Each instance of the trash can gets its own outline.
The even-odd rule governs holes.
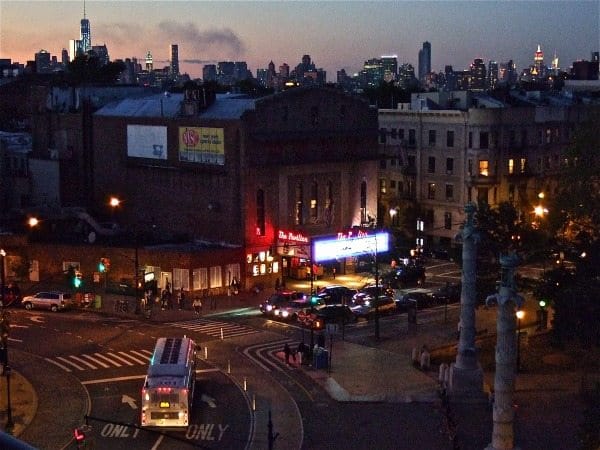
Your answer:
[[[317,369],[324,369],[328,368],[329,358],[329,353],[327,350],[320,348],[315,353],[313,357],[313,367]]]
[[[101,307],[101,295],[97,295],[99,294],[95,295],[94,304],[94,308],[96,309],[100,309]]]

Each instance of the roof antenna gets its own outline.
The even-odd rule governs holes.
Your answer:
[[[83,2],[83,17],[85,20],[86,16],[85,1],[85,0]]]

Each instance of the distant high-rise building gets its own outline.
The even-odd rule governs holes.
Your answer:
[[[534,64],[531,70],[531,74],[534,78],[541,79],[545,78],[547,74],[546,73],[547,71],[544,65],[544,54],[541,49],[541,45],[538,44],[537,49],[534,55]]]
[[[400,87],[404,89],[413,88],[419,83],[415,76],[414,67],[408,63],[404,63],[399,66],[398,71],[398,83]]]
[[[279,76],[284,79],[285,79],[289,78],[290,72],[290,68],[288,64],[287,63],[283,63],[283,64],[279,66]]]
[[[171,56],[170,63],[170,75],[173,80],[177,79],[179,75],[179,66],[178,49],[178,45],[176,44],[171,44],[170,49]]]
[[[215,81],[217,80],[217,69],[216,65],[212,64],[208,64],[210,65],[205,65],[203,68],[202,74],[202,78],[204,82]]]
[[[110,61],[110,60],[107,48],[105,44],[102,45],[92,46],[91,53],[98,58],[99,61],[102,66],[107,65]]]
[[[474,90],[480,91],[485,89],[486,79],[486,68],[484,63],[481,58],[476,58],[470,66],[469,89]]]
[[[153,58],[150,50],[147,51],[145,62],[145,69],[147,72],[151,72],[153,69]]]
[[[69,54],[67,49],[63,48],[62,50],[61,57],[61,61],[63,66],[65,67],[68,65],[69,61]]]
[[[495,89],[498,84],[499,70],[499,66],[497,62],[491,60],[488,62],[487,81],[487,87],[490,89]]]
[[[51,54],[47,51],[43,49],[36,53],[35,54],[35,66],[36,72],[40,74],[45,73],[49,73],[52,71],[51,58]]]
[[[397,55],[390,55],[388,56],[381,56],[381,63],[384,70],[384,74],[383,79],[387,82],[396,81],[397,77],[398,69]]]
[[[513,61],[514,60],[510,60],[506,63],[500,63],[499,67],[498,80],[499,84],[510,85],[514,85],[517,80],[517,71],[516,66]]]
[[[81,49],[81,41],[79,40],[69,40],[69,57],[70,61],[72,61],[78,56],[82,55],[83,53]]]
[[[233,77],[234,81],[238,81],[245,80],[249,78],[247,64],[245,61],[236,61],[234,64],[234,68]]]
[[[81,52],[85,53],[89,52],[92,48],[91,37],[91,32],[90,23],[86,16],[85,4],[85,0],[84,1],[83,18],[81,19],[80,26],[80,30]]]
[[[423,83],[427,74],[431,72],[431,44],[427,41],[423,43],[422,49],[419,51],[418,58],[418,77],[420,82]]]

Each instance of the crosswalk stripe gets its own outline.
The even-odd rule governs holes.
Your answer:
[[[119,354],[126,358],[128,358],[142,365],[146,363],[146,362],[124,352],[120,351]]]
[[[107,368],[110,366],[102,362],[90,355],[84,354],[80,355],[84,358],[88,359],[101,366],[105,368]]]
[[[91,369],[96,369],[97,367],[90,363],[86,361],[86,360],[74,355],[71,355],[68,357],[76,361],[85,365]]]
[[[140,351],[131,350],[131,353],[136,354],[134,355],[140,356],[143,360],[142,364],[147,364],[150,360],[152,354],[151,352],[147,352],[151,354],[149,355],[147,355],[143,353]]]
[[[59,356],[59,357],[56,358],[63,362],[72,366],[81,371],[85,370],[86,369],[82,367],[67,359]]]
[[[73,371],[69,368],[49,358],[44,358],[46,361],[55,365],[68,372],[72,372]]]
[[[99,353],[97,353],[93,354],[97,357],[106,361],[114,366],[118,367],[122,367],[122,365],[115,361],[111,359],[106,357],[106,356]]]
[[[198,319],[169,323],[168,325],[201,333],[206,334],[212,337],[221,337],[221,333],[223,334],[223,338],[229,338],[258,333],[261,331],[246,326],[233,323],[209,320],[202,318]]]
[[[120,361],[129,366],[133,366],[133,363],[113,353],[109,353],[107,354],[114,358],[115,358]]]

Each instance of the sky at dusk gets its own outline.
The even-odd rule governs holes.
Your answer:
[[[408,62],[417,68],[418,52],[425,40],[432,45],[432,71],[439,71],[449,64],[456,70],[466,69],[475,57],[503,62],[513,59],[519,71],[531,64],[537,45],[541,44],[548,66],[556,50],[562,69],[567,69],[574,60],[591,59],[591,52],[600,50],[600,4],[599,0],[491,1],[287,1],[123,1],[119,0],[105,1],[86,0],[86,16],[90,20],[92,45],[106,44],[111,60],[135,57],[143,63],[147,50],[152,52],[155,68],[168,65],[170,43],[179,45],[180,71],[189,73],[191,77],[201,77],[202,65],[225,61],[246,61],[253,74],[272,60],[277,69],[283,62],[294,68],[305,54],[309,54],[317,67],[327,70],[327,81],[336,81],[336,71],[343,68],[351,75],[360,70],[365,60],[386,55],[397,54],[399,63]],[[79,39],[80,20],[83,16],[83,1],[36,1],[2,0],[0,4],[0,57],[24,63],[42,48],[59,57],[63,48],[68,48],[68,39]]]

